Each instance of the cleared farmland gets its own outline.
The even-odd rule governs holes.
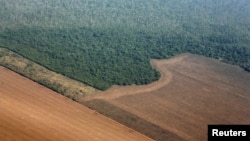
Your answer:
[[[28,79],[3,67],[0,67],[0,136],[0,140],[9,141],[15,140],[19,141],[23,140],[28,141],[69,141],[107,141],[111,140],[128,141],[142,141],[151,140],[151,139],[141,134],[93,111],[69,99]]]
[[[168,60],[152,60],[152,65],[160,71],[162,76],[160,80],[151,84],[143,86],[114,86],[108,90],[82,99],[81,102],[89,107],[126,125],[157,140],[188,141],[207,141],[207,124],[250,124],[250,74],[238,67],[223,63],[217,60],[195,55],[187,54],[183,54]]]

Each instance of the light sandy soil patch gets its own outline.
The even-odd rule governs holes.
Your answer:
[[[250,124],[250,74],[238,67],[230,65],[220,62],[217,60],[195,55],[187,54],[183,54],[168,60],[153,60],[152,63],[161,73],[161,79],[157,82],[143,86],[125,86],[127,87],[116,86],[105,92],[86,98],[83,102],[86,105],[98,111],[115,119],[118,116],[126,115],[128,118],[119,119],[121,123],[126,123],[126,126],[133,127],[136,123],[138,127],[137,130],[144,133],[145,127],[141,127],[136,121],[142,119],[165,130],[174,138],[173,134],[179,137],[183,140],[194,141],[207,141],[207,124]],[[107,111],[103,105],[110,105],[121,109],[124,111],[119,113],[110,111]],[[164,141],[166,139],[151,134],[150,137]],[[130,118],[127,113],[129,113],[136,116],[138,118]],[[152,125],[148,125],[149,130]]]
[[[150,141],[151,139],[141,134],[93,111],[46,88],[5,68],[0,67],[0,132],[0,140],[3,141],[46,141],[112,141]]]
[[[152,59],[151,62],[152,66],[161,72],[161,76],[159,80],[147,85],[143,85],[137,86],[139,85],[127,86],[113,86],[109,89],[106,91],[97,93],[91,97],[91,96],[85,98],[85,100],[98,99],[107,99],[109,100],[118,98],[122,96],[125,96],[139,94],[143,93],[150,92],[157,90],[165,86],[172,80],[173,74],[165,67],[163,67],[167,64],[174,64],[186,58],[188,56],[181,56],[166,60],[160,60]]]

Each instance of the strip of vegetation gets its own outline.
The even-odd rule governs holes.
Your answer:
[[[20,74],[53,90],[65,96],[74,100],[78,100],[79,97],[83,96],[90,95],[97,92],[97,90],[93,88],[83,84],[77,81],[75,81],[66,77],[51,71],[29,60],[28,60],[21,56],[15,53],[3,48],[0,48],[0,65],[1,65]]]
[[[186,141],[186,140],[171,132],[158,126],[143,119],[131,113],[113,105],[109,103],[102,100],[90,100],[92,101],[88,101],[80,102],[80,103],[106,116],[111,118],[116,121],[125,125],[155,140],[160,141]]]

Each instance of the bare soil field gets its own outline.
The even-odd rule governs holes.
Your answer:
[[[104,92],[100,92],[95,95],[89,96],[80,100],[81,103],[134,129],[154,139],[164,141],[207,141],[207,124],[250,124],[250,74],[236,66],[226,64],[217,60],[190,54],[182,54],[171,59],[165,60],[152,60],[152,65],[161,72],[161,76],[160,80],[148,85],[142,86],[115,86]]]
[[[127,127],[81,105],[55,92],[3,67],[0,67],[0,141],[79,141],[132,141],[150,141],[151,139]]]

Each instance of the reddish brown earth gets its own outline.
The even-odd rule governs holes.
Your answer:
[[[89,109],[50,90],[5,68],[0,67],[0,140],[3,141],[115,141],[150,141],[151,139],[135,131]]]
[[[160,71],[162,76],[160,80],[148,85],[142,86],[115,86],[104,92],[99,93],[81,100],[82,103],[93,109],[151,137],[157,140],[188,141],[207,141],[207,124],[250,124],[250,74],[242,70],[241,68],[223,63],[216,60],[200,56],[188,54],[183,54],[168,60],[152,60],[152,65]]]

